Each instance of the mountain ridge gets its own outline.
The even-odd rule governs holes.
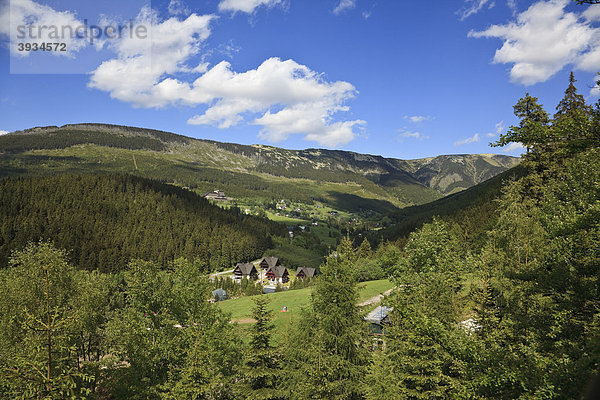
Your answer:
[[[0,175],[38,174],[80,169],[96,172],[126,172],[204,190],[225,187],[237,197],[257,197],[261,191],[272,187],[272,198],[285,197],[288,192],[298,192],[291,186],[309,183],[314,187],[303,195],[299,193],[297,197],[302,201],[325,201],[334,204],[341,195],[349,195],[391,203],[394,208],[426,203],[476,185],[518,164],[519,158],[492,154],[456,154],[405,160],[349,151],[312,148],[300,150],[290,150],[262,144],[246,145],[193,138],[169,132],[151,129],[98,123],[78,123],[59,126],[33,127],[0,136]]]

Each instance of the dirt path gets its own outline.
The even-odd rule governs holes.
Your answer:
[[[367,306],[373,304],[379,303],[382,299],[385,296],[390,294],[394,289],[394,288],[388,290],[382,294],[377,295],[363,302],[358,304],[360,306]]]
[[[209,276],[209,280],[213,281],[215,277],[221,275],[225,275],[233,273],[233,269],[230,270],[224,271],[223,271],[216,273],[214,273]]]
[[[255,323],[256,321],[255,319],[251,318],[242,318],[238,319],[233,319],[232,322],[236,322],[240,324],[248,324]]]

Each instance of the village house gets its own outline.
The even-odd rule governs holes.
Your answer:
[[[307,267],[298,267],[296,273],[296,278],[302,278],[300,279],[307,278],[312,278],[314,277],[316,273],[316,269],[315,268]]]
[[[263,270],[267,270],[272,267],[278,266],[280,265],[280,261],[278,257],[274,257],[270,256],[272,257],[264,257],[259,263],[259,267]]]
[[[278,264],[277,266],[271,267],[267,270],[266,274],[266,278],[270,281],[275,284],[280,283],[278,284],[283,284],[289,282],[289,274],[287,268]]]
[[[228,297],[227,293],[224,289],[220,288],[217,289],[212,291],[213,302],[216,301],[223,301],[227,299],[228,299]]]
[[[207,192],[207,193],[203,195],[203,198],[210,200],[228,200],[228,199],[223,191],[216,190],[212,192]]]
[[[389,326],[390,323],[389,314],[394,308],[383,306],[378,306],[365,317],[364,316],[364,320],[370,323],[369,330],[371,335],[386,335],[385,326]]]
[[[250,263],[238,263],[233,271],[234,278],[240,280],[243,278],[254,280],[258,279],[258,272],[254,264]]]

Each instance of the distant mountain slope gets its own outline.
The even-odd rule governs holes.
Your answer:
[[[434,216],[452,220],[462,226],[467,240],[484,237],[481,233],[490,228],[495,218],[494,214],[497,207],[495,200],[500,197],[504,183],[511,179],[517,179],[525,175],[525,169],[518,165],[468,189],[445,197],[429,203],[404,208],[389,215],[392,224],[387,228],[371,234],[374,243],[384,240],[394,240],[407,236],[425,223],[431,221]]]
[[[335,150],[310,149],[304,150],[289,150],[263,145],[251,146],[194,139],[162,131],[103,124],[73,124],[60,127],[39,127],[0,136],[0,176],[29,175],[44,175],[71,172],[124,172],[190,187],[199,191],[221,189],[236,198],[270,201],[281,198],[308,203],[319,201],[338,209],[354,212],[365,210],[387,213],[399,207],[426,203],[477,184],[517,164],[519,158],[497,155],[453,155],[414,160],[402,160]]]

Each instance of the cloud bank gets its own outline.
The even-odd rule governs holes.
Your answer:
[[[588,71],[596,71],[600,65],[600,29],[594,26],[600,19],[600,13],[594,5],[579,14],[564,11],[569,0],[538,1],[516,17],[516,21],[510,22],[504,25],[493,25],[482,31],[471,31],[468,37],[479,38],[497,38],[503,40],[503,46],[496,51],[493,59],[494,63],[513,64],[510,73],[511,81],[525,85],[530,85],[547,80],[567,65],[572,63],[576,68]]]
[[[357,95],[357,91],[352,84],[342,81],[329,82],[319,73],[293,60],[270,58],[254,69],[243,72],[234,72],[230,63],[223,61],[211,67],[205,63],[189,64],[200,53],[203,43],[211,33],[210,25],[215,17],[210,15],[202,16],[192,14],[182,21],[174,17],[161,22],[151,10],[143,10],[138,17],[139,22],[152,27],[152,45],[150,49],[139,46],[135,39],[124,39],[115,46],[117,57],[103,62],[90,76],[89,87],[110,93],[111,97],[131,104],[137,107],[156,108],[181,105],[206,107],[204,111],[189,118],[188,123],[195,125],[209,125],[224,129],[246,122],[260,127],[260,137],[276,143],[295,134],[303,134],[306,140],[314,141],[325,146],[333,147],[348,143],[355,138],[355,131],[366,123],[361,120],[342,121],[334,118],[335,114],[350,110],[346,103]]]

